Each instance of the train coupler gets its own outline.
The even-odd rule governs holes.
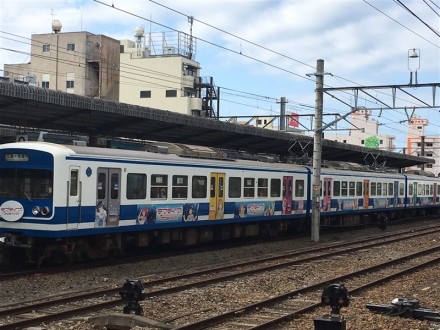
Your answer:
[[[440,322],[440,312],[433,310],[421,307],[418,300],[413,298],[394,298],[391,304],[367,304],[366,307],[371,311],[381,313],[388,316],[399,316],[412,318],[420,320],[426,320]]]

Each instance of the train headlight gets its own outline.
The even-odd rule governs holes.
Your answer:
[[[36,206],[35,205],[32,209],[32,213],[35,217],[36,216],[40,213],[40,207]]]
[[[50,212],[50,211],[49,207],[46,206],[41,209],[41,214],[45,216],[49,214]]]

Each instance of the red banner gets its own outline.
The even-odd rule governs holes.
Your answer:
[[[295,127],[295,128],[299,127],[299,115],[296,113],[291,113],[289,117],[289,127]]]

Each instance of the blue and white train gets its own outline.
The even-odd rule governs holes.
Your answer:
[[[112,250],[123,251],[131,246],[135,248],[168,243],[188,245],[220,239],[236,238],[305,229],[311,219],[311,191],[312,171],[309,167],[287,164],[237,160],[194,159],[176,155],[138,151],[60,145],[42,142],[20,142],[0,145],[0,234],[4,246],[20,248],[31,256],[33,250],[48,258],[53,251],[92,256]],[[352,226],[374,222],[379,212],[386,212],[390,220],[419,214],[438,213],[440,192],[439,178],[404,174],[351,171],[323,168],[321,172],[321,226]]]

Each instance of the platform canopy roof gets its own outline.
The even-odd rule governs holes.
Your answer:
[[[259,154],[270,154],[310,161],[313,156],[313,137],[220,121],[215,119],[180,114],[174,112],[127,104],[106,100],[81,96],[27,85],[0,81],[0,125],[3,125],[3,134],[0,133],[2,143],[14,139],[16,130],[25,131],[51,130],[72,134],[82,134],[92,137],[123,138],[142,140],[148,140],[199,145]],[[378,164],[393,168],[401,168],[421,164],[434,163],[433,159],[413,156],[380,150],[370,150],[363,147],[341,143],[324,139],[322,149],[322,160],[337,161],[348,161],[361,164]]]

